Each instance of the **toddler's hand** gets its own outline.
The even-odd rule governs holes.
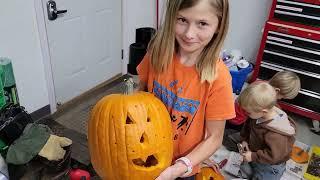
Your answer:
[[[248,151],[242,154],[242,155],[244,159],[244,161],[249,162],[253,161],[252,160],[252,152],[250,151]]]
[[[241,143],[244,149],[244,151],[250,151],[248,143],[245,141],[244,141]]]

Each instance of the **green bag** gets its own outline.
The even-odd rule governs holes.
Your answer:
[[[5,104],[19,104],[19,101],[16,86],[15,79],[13,71],[12,63],[10,59],[5,57],[0,57],[0,66],[2,70],[1,81],[2,84],[1,87],[0,87],[3,92],[5,99]],[[1,102],[0,103],[0,108],[4,107],[2,105],[1,107]],[[0,95],[1,97],[1,93]],[[1,101],[2,101],[1,99],[0,100]]]
[[[0,109],[2,109],[6,104],[6,100],[4,91],[4,87],[2,81],[4,75],[2,66],[0,66],[0,79],[1,77],[0,86]]]

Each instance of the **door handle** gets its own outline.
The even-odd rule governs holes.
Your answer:
[[[66,10],[57,10],[56,6],[56,2],[53,0],[49,0],[47,3],[47,7],[48,19],[52,21],[53,20],[57,19],[58,15],[61,14],[65,13],[68,11]]]

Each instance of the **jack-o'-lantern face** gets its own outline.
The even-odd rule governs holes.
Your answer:
[[[152,94],[144,92],[141,92],[130,95],[122,95],[120,94],[107,96],[98,102],[92,112],[89,124],[89,147],[92,163],[95,169],[100,176],[105,179],[154,179],[167,167],[171,164],[173,152],[173,147],[171,123],[170,117],[164,105]]]

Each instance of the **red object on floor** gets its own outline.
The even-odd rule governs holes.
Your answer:
[[[235,105],[236,117],[228,121],[232,124],[235,125],[240,125],[244,123],[248,118],[247,114],[246,114],[245,110],[242,109],[238,103],[239,102],[235,102]]]
[[[81,169],[72,169],[69,174],[70,180],[90,180],[90,176],[89,172],[86,171]]]

